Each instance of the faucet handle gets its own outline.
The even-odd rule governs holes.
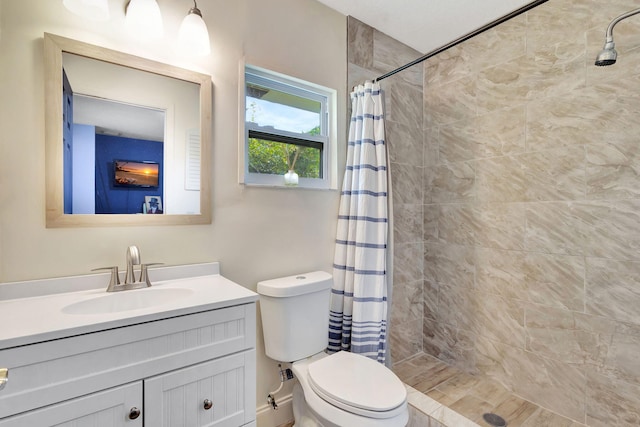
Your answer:
[[[146,264],[141,264],[141,268],[140,281],[146,283],[147,288],[152,286],[148,275],[148,266],[161,265],[165,263],[148,263]]]
[[[110,281],[107,290],[107,292],[112,292],[115,288],[115,286],[120,285],[119,275],[118,268],[117,266],[113,266],[109,267],[104,267],[92,269],[91,271],[110,270],[111,272]]]

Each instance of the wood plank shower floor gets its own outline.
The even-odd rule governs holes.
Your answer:
[[[583,425],[558,415],[521,398],[510,392],[499,383],[490,379],[472,375],[450,366],[430,355],[421,354],[394,365],[393,370],[408,387],[411,413],[410,427],[476,427],[492,427],[481,418],[484,413],[490,412],[502,416],[507,422],[509,427],[587,427]]]

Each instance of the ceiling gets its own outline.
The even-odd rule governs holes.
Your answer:
[[[367,24],[424,54],[432,51],[456,39],[532,2],[532,0],[366,0],[317,0],[345,15],[349,15]]]

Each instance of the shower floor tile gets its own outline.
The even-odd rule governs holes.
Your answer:
[[[556,414],[525,400],[510,392],[499,383],[490,379],[468,374],[448,365],[434,357],[425,354],[421,354],[394,365],[393,370],[406,385],[409,393],[409,403],[417,410],[436,420],[438,426],[453,427],[492,427],[481,418],[484,413],[490,412],[499,415],[507,421],[509,427],[586,427],[586,426]]]

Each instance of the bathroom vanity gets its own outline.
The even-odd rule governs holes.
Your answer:
[[[220,275],[217,262],[190,266],[157,268],[150,273],[153,283],[151,288],[111,293],[105,293],[108,275],[94,275],[5,284],[0,284],[0,368],[8,369],[8,379],[0,391],[0,427],[74,426],[109,427],[115,426],[148,427],[181,426],[256,426],[255,307],[257,295]]]

